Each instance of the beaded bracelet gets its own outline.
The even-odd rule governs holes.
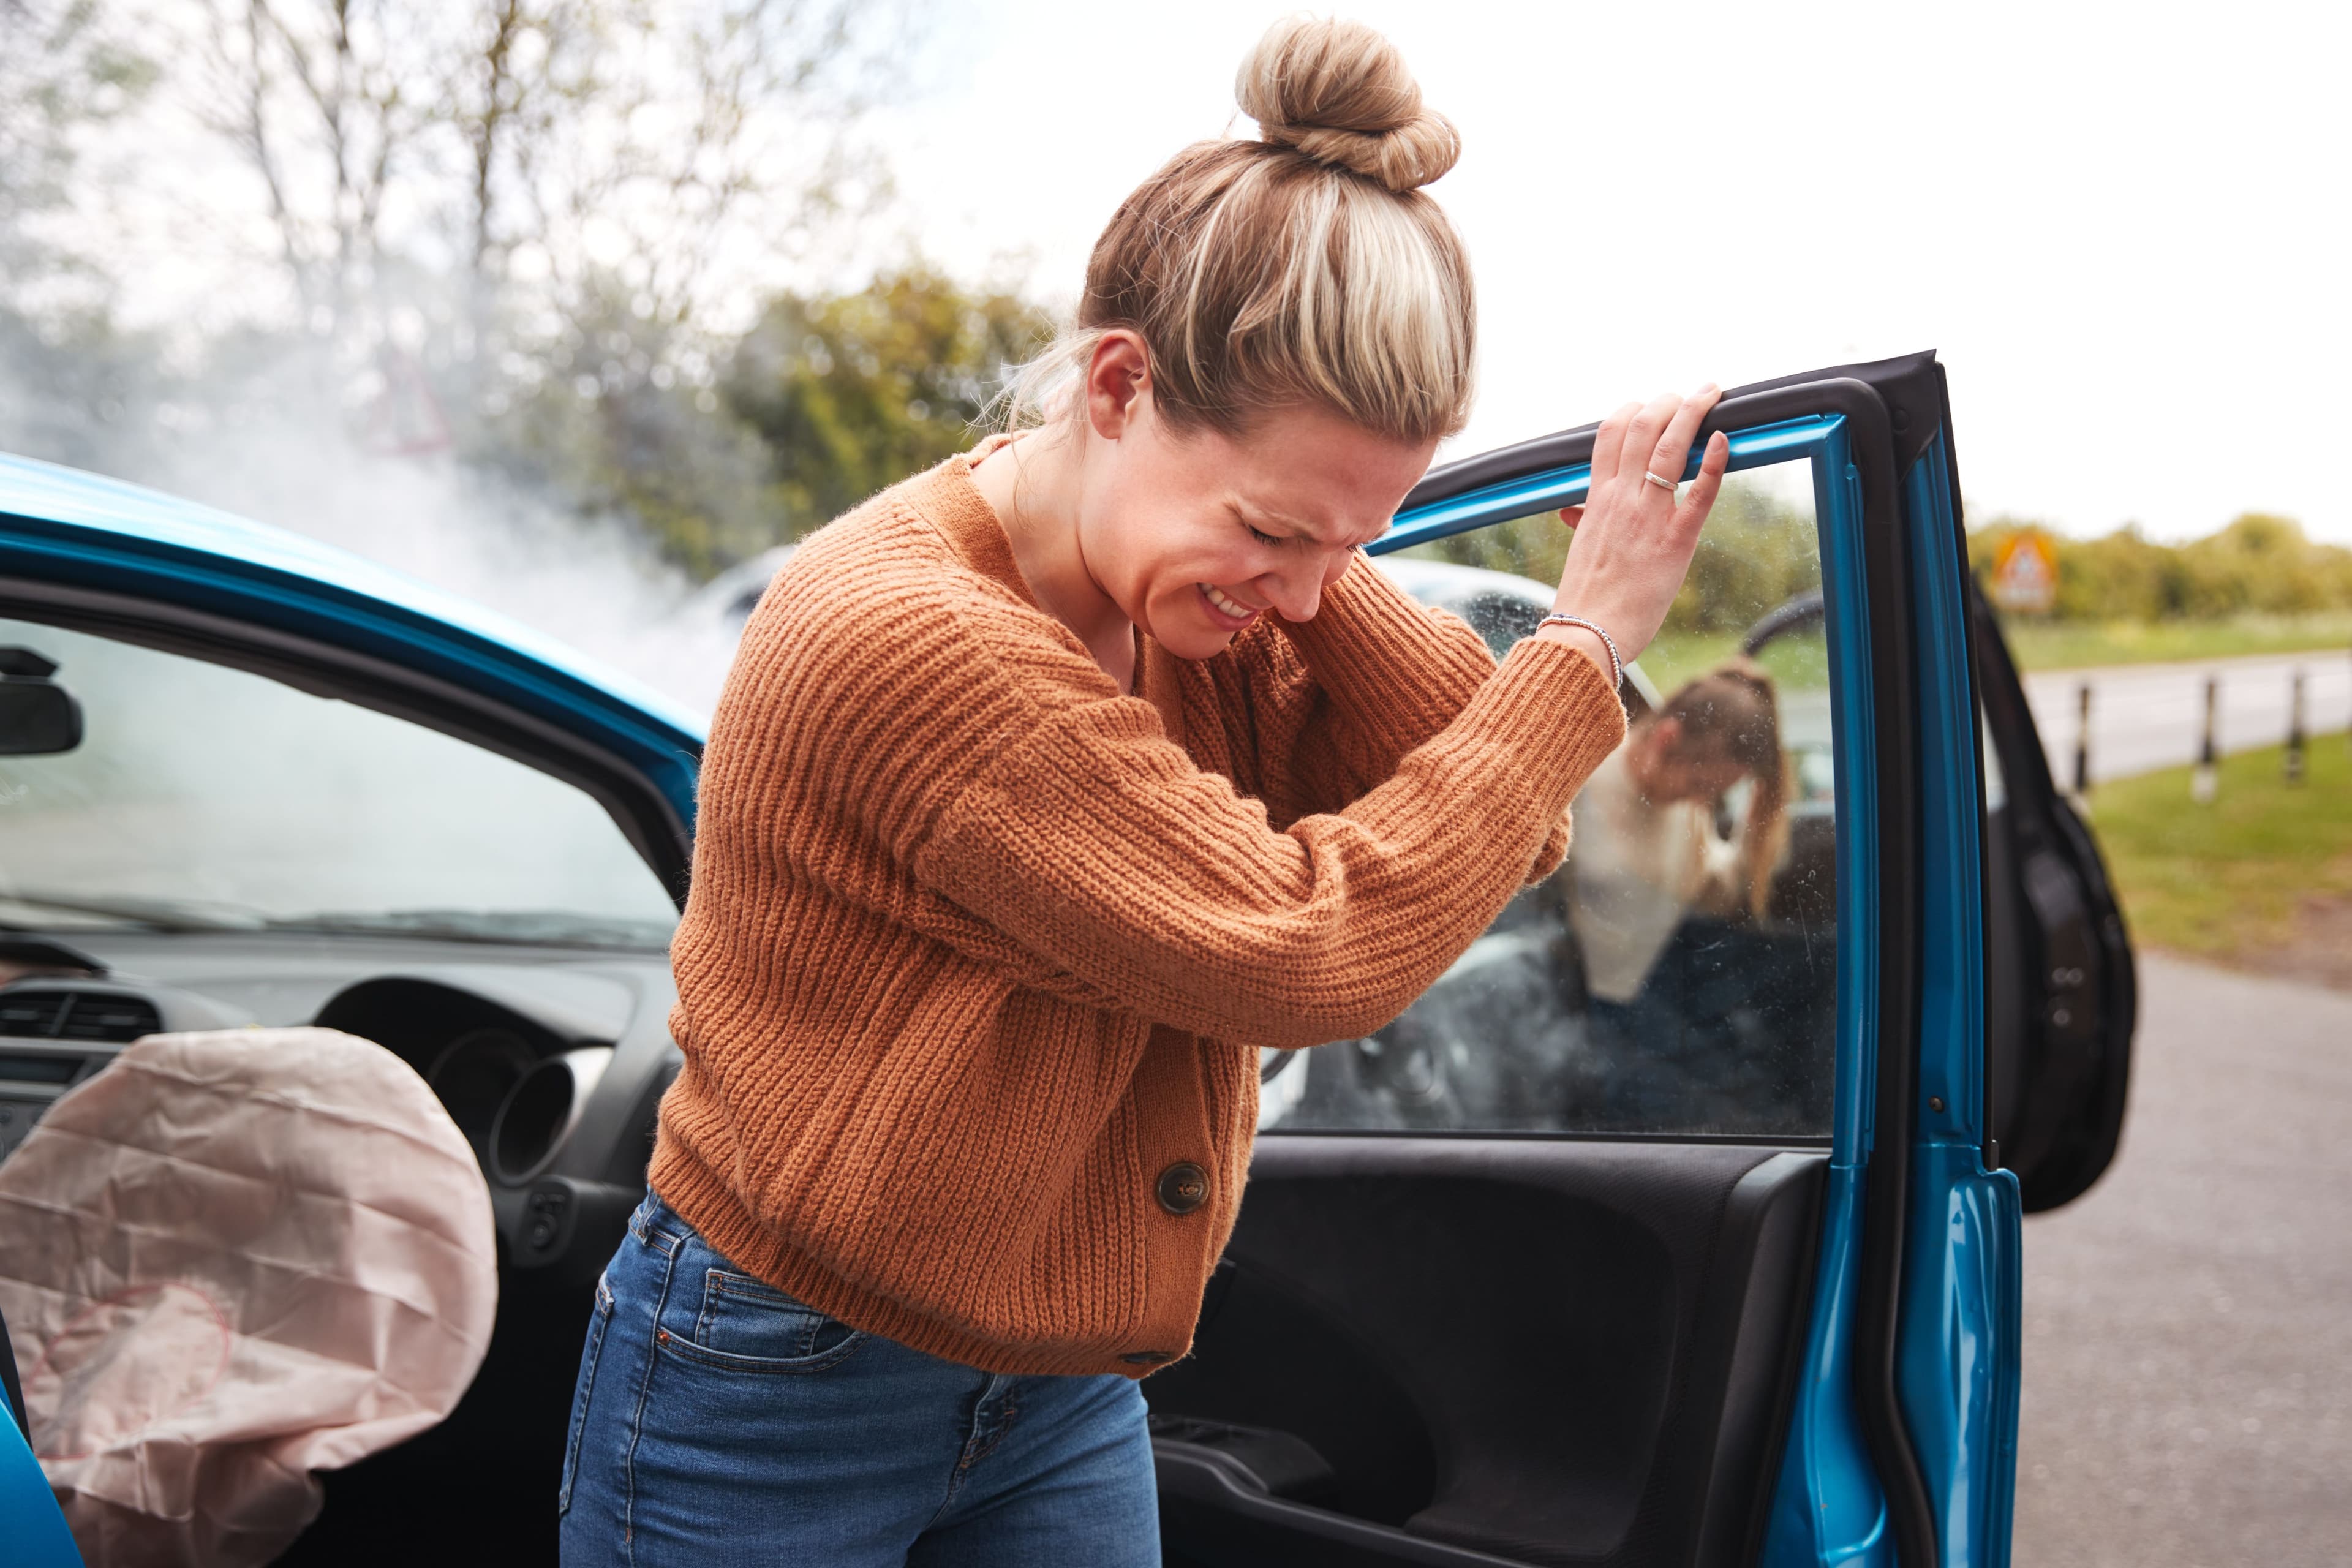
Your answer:
[[[1607,631],[1596,623],[1580,616],[1555,612],[1543,617],[1538,624],[1538,629],[1549,625],[1559,624],[1575,626],[1591,631],[1600,638],[1607,648],[1612,664],[1612,689],[1616,689],[1622,683],[1624,667],[1616,645]]]

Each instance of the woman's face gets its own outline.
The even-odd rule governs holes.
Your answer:
[[[1123,412],[1116,439],[1088,439],[1077,510],[1079,543],[1089,575],[1130,620],[1180,658],[1207,659],[1266,614],[1302,623],[1315,616],[1323,592],[1348,570],[1360,547],[1379,537],[1434,454],[1435,442],[1406,444],[1367,432],[1320,408],[1300,407],[1261,417],[1238,439],[1207,430],[1178,433],[1157,416],[1146,377]]]

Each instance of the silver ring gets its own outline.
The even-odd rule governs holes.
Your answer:
[[[1645,470],[1643,476],[1646,482],[1672,492],[1677,489],[1675,482],[1651,471]]]

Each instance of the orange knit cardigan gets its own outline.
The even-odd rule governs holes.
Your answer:
[[[1566,644],[1529,638],[1497,668],[1479,638],[1455,617],[1421,608],[1360,560],[1299,626],[1270,614],[1213,659],[1188,663],[1142,637],[1136,696],[1122,693],[1074,636],[1035,603],[964,456],[881,494],[808,539],[753,614],[716,714],[702,772],[691,897],[673,946],[683,1070],[661,1105],[652,1187],[736,1265],[858,1328],[991,1372],[1139,1375],[1186,1352],[1206,1280],[1234,1226],[1255,1134],[1258,1047],[1298,1047],[1365,1035],[1392,1019],[1469,946],[1522,883],[1559,863],[1571,795],[1622,736],[1623,711],[1595,664]]]

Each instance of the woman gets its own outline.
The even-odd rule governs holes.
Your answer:
[[[1186,1352],[1204,1284],[1232,1226],[1250,1154],[1258,1048],[1363,1036],[1403,1009],[1565,846],[1568,801],[1623,731],[1613,676],[1650,639],[1683,576],[1728,455],[1717,436],[1682,500],[1674,487],[1714,391],[1620,410],[1597,437],[1591,493],[1550,622],[1497,668],[1466,626],[1414,606],[1360,559],[1468,406],[1474,315],[1467,260],[1423,185],[1452,165],[1458,145],[1383,39],[1360,26],[1279,23],[1241,68],[1238,97],[1263,136],[1187,148],[1129,198],[1095,247],[1075,329],[1022,384],[1027,426],[885,492],[809,539],[754,614],[717,714],[704,766],[692,896],[673,947],[683,1071],[663,1102],[648,1197],[598,1287],[561,1493],[567,1563],[777,1563],[1129,1565],[1158,1561],[1152,1467],[1138,1379]]]
[[[1780,1006],[1779,987],[1758,988],[1758,977],[1780,967],[1774,959],[1738,962],[1736,948],[1757,942],[1752,922],[1764,914],[1786,837],[1786,778],[1774,689],[1769,677],[1751,660],[1738,658],[1683,685],[1662,707],[1633,722],[1624,745],[1599,766],[1576,800],[1569,911],[1585,968],[1590,1051],[1603,1100],[1593,1109],[1601,1125],[1648,1131],[1748,1129],[1769,1119],[1786,1098],[1785,1062],[1755,1060],[1735,1023],[1742,1012]],[[1718,832],[1717,814],[1733,802],[1730,833]]]
[[[1623,746],[1598,767],[1574,805],[1571,921],[1583,952],[1589,993],[1602,1003],[1626,1004],[1641,991],[1658,955],[1685,914],[1761,916],[1784,837],[1785,776],[1773,687],[1769,676],[1750,659],[1734,659],[1685,684],[1659,709],[1633,724]],[[1728,840],[1715,830],[1717,805],[1744,783],[1748,792]]]

